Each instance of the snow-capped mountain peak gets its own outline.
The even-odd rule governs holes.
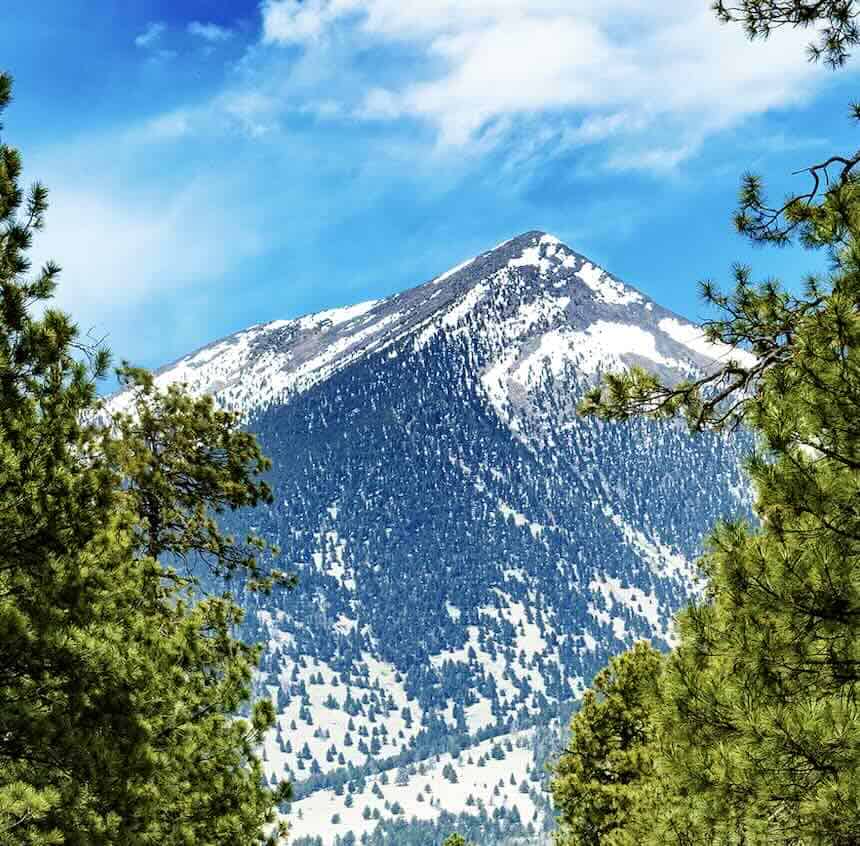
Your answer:
[[[247,414],[300,393],[360,359],[379,353],[394,357],[409,349],[440,342],[468,343],[480,350],[481,380],[492,403],[500,410],[509,393],[519,395],[533,387],[546,371],[557,374],[570,366],[593,378],[596,372],[640,362],[683,376],[732,352],[707,345],[696,326],[664,309],[548,233],[531,230],[442,273],[425,284],[392,297],[256,325],[202,348],[157,372],[157,383],[185,382],[193,392],[212,393],[223,406]]]

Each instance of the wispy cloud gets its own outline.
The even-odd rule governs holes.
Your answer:
[[[102,146],[110,146],[118,139],[103,139],[103,144],[73,151],[61,160],[44,160],[35,164],[39,174],[51,188],[47,228],[35,240],[33,257],[37,266],[52,258],[60,262],[62,273],[56,299],[57,305],[70,311],[84,330],[91,328],[96,336],[109,334],[109,344],[121,355],[138,356],[171,346],[171,327],[180,315],[171,314],[174,308],[196,310],[198,319],[205,317],[199,306],[190,306],[205,291],[211,292],[221,278],[265,249],[264,241],[248,196],[239,196],[241,180],[230,174],[198,176],[186,174],[175,175],[172,184],[141,186],[129,172],[103,179],[81,180],[69,174],[68,164],[82,154],[91,160]],[[156,312],[145,327],[139,323],[143,314]],[[160,323],[162,334],[160,340],[154,328]],[[208,309],[215,303],[202,295]],[[123,171],[132,163],[119,163]]]
[[[161,40],[167,29],[166,23],[158,21],[154,21],[149,23],[143,31],[134,40],[135,45],[139,48],[144,49],[150,49],[156,46]]]
[[[783,154],[831,133],[806,112],[769,113],[804,101],[821,88],[820,72],[803,61],[804,34],[783,32],[766,44],[748,45],[742,32],[717,25],[703,3],[680,11],[674,0],[262,0],[256,24],[243,20],[230,30],[204,20],[172,25],[154,20],[138,35],[128,57],[135,70],[171,55],[170,73],[141,73],[133,78],[150,87],[141,102],[154,105],[130,119],[124,101],[114,120],[78,137],[58,137],[41,150],[32,173],[53,188],[49,226],[38,242],[37,258],[56,257],[65,268],[58,298],[84,326],[109,331],[116,352],[156,363],[242,324],[392,292],[516,231],[543,226],[573,238],[576,247],[598,259],[628,239],[659,243],[658,222],[686,215],[683,194],[723,165],[731,183],[753,155]],[[166,97],[164,81],[175,71],[176,87]],[[201,73],[200,54],[216,56]],[[653,192],[655,174],[667,190]]]
[[[462,149],[491,137],[500,142],[517,122],[543,115],[555,124],[564,117],[564,141],[571,145],[640,141],[643,153],[628,157],[632,165],[664,169],[694,154],[706,137],[771,109],[801,103],[813,90],[821,71],[799,58],[808,33],[782,32],[765,44],[749,45],[740,29],[721,26],[705,4],[684,4],[682,12],[676,0],[490,0],[263,0],[262,40],[265,44],[303,47],[307,56],[336,43],[344,62],[350,62],[349,46],[368,45],[399,57],[397,74],[361,63],[364,87],[347,92],[341,113],[371,121],[418,120],[435,129],[440,147]],[[335,68],[326,84],[333,88],[343,68]],[[665,152],[648,153],[653,146]]]
[[[211,22],[192,21],[188,24],[187,31],[192,35],[213,44],[226,42],[232,38],[234,34],[232,30]]]

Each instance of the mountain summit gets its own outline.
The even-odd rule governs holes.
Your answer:
[[[538,842],[549,813],[542,766],[572,705],[608,657],[644,637],[663,645],[672,642],[671,616],[693,594],[700,540],[717,518],[749,513],[749,498],[738,467],[744,443],[715,435],[689,436],[678,424],[640,421],[617,425],[576,417],[575,404],[603,371],[640,363],[671,379],[700,373],[722,357],[745,354],[707,344],[698,329],[544,232],[527,232],[395,297],[251,327],[160,370],[158,382],[181,381],[242,413],[275,464],[270,478],[275,502],[254,512],[253,527],[283,550],[283,565],[297,569],[301,585],[292,593],[247,598],[247,635],[266,644],[257,693],[272,696],[280,716],[264,747],[267,776],[289,776],[298,788],[289,818],[295,846],[355,842],[439,843],[443,827],[474,835],[483,844]]]
[[[213,393],[224,406],[244,412],[283,402],[363,358],[386,350],[390,356],[425,347],[436,337],[470,337],[498,359],[482,377],[490,396],[499,401],[528,389],[547,366],[553,372],[570,364],[586,375],[636,362],[680,375],[706,366],[729,353],[704,342],[699,328],[664,309],[547,233],[532,230],[454,267],[425,284],[389,298],[258,325],[210,345],[159,371],[159,382],[183,381],[194,391]]]

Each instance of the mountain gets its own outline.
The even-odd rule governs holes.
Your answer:
[[[695,560],[706,532],[719,518],[750,514],[750,498],[738,464],[750,444],[743,436],[689,435],[679,423],[638,421],[615,425],[575,416],[576,403],[602,372],[640,363],[671,380],[704,372],[726,357],[742,359],[748,354],[708,344],[699,329],[543,232],[527,232],[395,297],[259,325],[212,344],[157,372],[158,384],[180,381],[240,413],[273,460],[274,505],[255,511],[249,523],[283,550],[283,563],[299,571],[300,588],[270,597],[242,596],[248,610],[245,634],[266,643],[257,692],[273,696],[280,716],[263,749],[269,777],[291,776],[298,796],[288,809],[295,843],[440,843],[442,832],[456,828],[483,843],[540,843],[551,820],[543,767],[577,698],[606,659],[643,637],[671,645],[671,616],[697,590]]]

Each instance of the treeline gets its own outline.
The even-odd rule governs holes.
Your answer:
[[[336,835],[332,846],[429,846],[475,846],[524,846],[535,843],[537,837],[542,841],[546,840],[531,822],[524,823],[517,815],[498,807],[493,813],[482,812],[474,815],[461,814],[456,815],[443,811],[436,820],[398,819],[381,821],[373,831],[357,835],[351,831]],[[328,841],[319,836],[297,838],[291,846],[321,846]],[[453,829],[458,833],[453,836],[449,834]]]

